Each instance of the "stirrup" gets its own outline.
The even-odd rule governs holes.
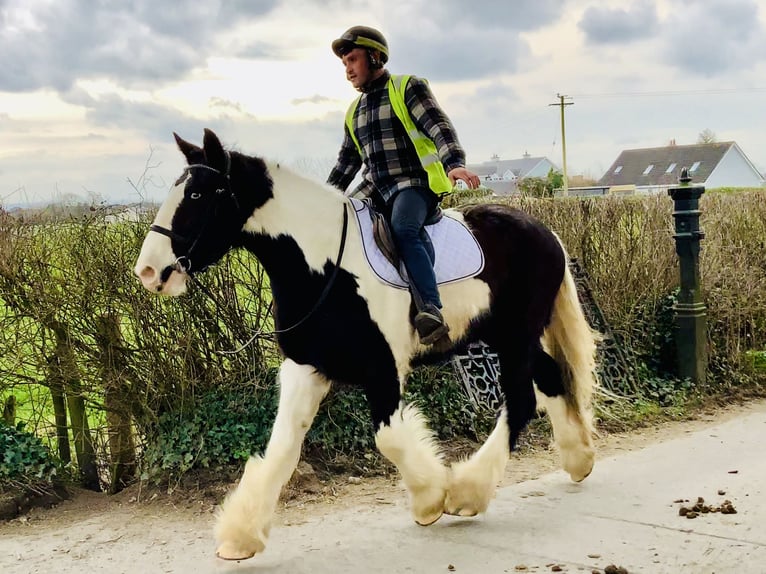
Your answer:
[[[429,334],[425,336],[420,336],[420,340],[421,344],[426,345],[432,345],[444,339],[448,339],[449,327],[448,325],[442,324]]]
[[[425,309],[419,312],[415,317],[413,322],[422,344],[426,345],[430,345],[446,336],[449,332],[449,327],[445,322],[440,312],[437,307],[428,304]]]

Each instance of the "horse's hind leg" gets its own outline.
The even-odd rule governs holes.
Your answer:
[[[472,516],[485,511],[503,474],[511,449],[535,412],[535,397],[532,383],[530,345],[518,342],[503,345],[503,349],[498,351],[501,372],[500,381],[506,400],[506,408],[501,411],[494,429],[482,447],[468,459],[453,464],[449,491],[445,506],[445,512],[455,515]]]
[[[215,527],[215,535],[218,542],[217,555],[225,559],[245,559],[264,549],[281,490],[294,471],[299,459],[303,440],[316,414],[321,401],[329,389],[329,383],[310,366],[300,365],[286,359],[281,366],[279,376],[280,394],[278,411],[269,442],[263,457],[254,456],[249,459],[238,486],[225,500],[218,515]]]
[[[395,380],[378,380],[369,382],[366,391],[376,431],[375,439],[378,450],[396,466],[409,493],[412,513],[416,522],[421,525],[430,525],[440,518],[443,512],[448,480],[447,469],[444,465],[433,432],[428,429],[426,419],[414,405],[407,405],[401,402],[399,382]]]
[[[553,427],[554,437],[561,456],[562,465],[574,481],[580,481],[589,475],[594,465],[595,453],[593,442],[592,403],[592,394],[597,385],[595,373],[598,334],[591,329],[584,315],[579,299],[575,282],[570,270],[566,268],[563,280],[556,298],[551,320],[541,338],[542,348],[538,344],[535,362],[535,380],[540,391],[541,407],[548,412]]]
[[[585,412],[574,397],[568,396],[560,366],[553,358],[540,347],[536,353],[534,364],[534,379],[539,392],[537,396],[541,409],[547,412],[552,425],[554,438],[561,460],[562,468],[569,473],[572,480],[577,482],[581,481],[589,475],[594,465],[595,453],[592,438],[592,431],[589,412]]]

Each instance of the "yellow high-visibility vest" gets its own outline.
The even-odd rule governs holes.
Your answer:
[[[394,113],[401,122],[414,146],[421,164],[427,174],[430,189],[440,197],[453,191],[453,186],[438,156],[436,145],[429,137],[418,130],[411,117],[405,103],[404,90],[411,76],[407,75],[396,76],[392,75],[387,83],[389,97]],[[360,95],[350,106],[346,114],[346,125],[361,157],[364,155],[353,128],[353,119],[361,97]]]

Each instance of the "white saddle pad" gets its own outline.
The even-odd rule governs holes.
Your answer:
[[[425,227],[433,244],[435,255],[434,268],[438,284],[444,284],[474,277],[482,271],[484,266],[484,255],[480,246],[471,232],[464,224],[445,213],[439,222]],[[384,283],[397,288],[408,289],[408,282],[386,258],[374,240],[372,222],[368,205],[364,202],[351,197],[367,260],[376,276]]]

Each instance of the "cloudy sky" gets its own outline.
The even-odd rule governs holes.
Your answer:
[[[622,149],[693,143],[705,128],[721,141],[735,140],[761,172],[766,169],[766,0],[283,0],[173,0],[0,0],[0,203],[80,197],[113,200],[161,199],[183,166],[182,157],[173,144],[172,132],[199,144],[205,126],[215,130],[228,147],[283,162],[319,179],[325,176],[341,142],[344,111],[355,95],[328,44],[350,26],[361,23],[378,27],[389,38],[390,71],[427,77],[439,101],[454,121],[470,162],[486,161],[494,154],[509,160],[527,153],[561,163],[562,139],[557,94],[572,96],[566,111],[566,143],[569,173],[599,178]]]

